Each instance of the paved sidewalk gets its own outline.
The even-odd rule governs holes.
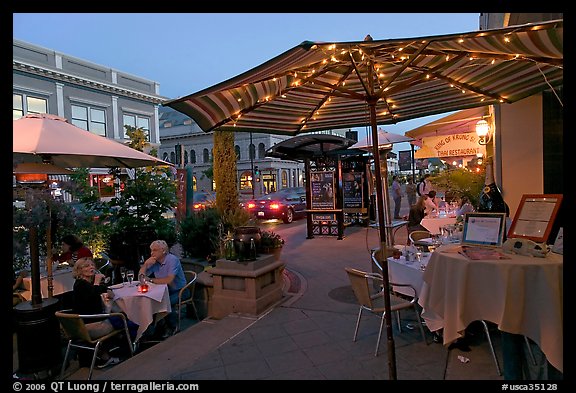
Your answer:
[[[288,271],[285,275],[284,294],[282,301],[258,317],[234,314],[219,320],[205,319],[161,343],[108,370],[95,373],[95,379],[118,380],[283,380],[376,380],[389,378],[386,334],[384,331],[378,358],[374,354],[380,318],[371,315],[364,317],[361,324],[357,342],[352,342],[358,309],[343,267],[349,266],[371,271],[369,250],[378,245],[378,232],[371,228],[347,227],[344,240],[325,237],[306,239],[301,227],[295,226],[288,229],[282,256]],[[449,350],[440,344],[432,343],[432,335],[428,332],[428,346],[423,342],[417,329],[398,332],[394,322],[394,339],[398,380],[420,380],[471,379],[502,380],[497,374],[485,338],[480,337],[477,343],[470,346],[471,351]],[[402,317],[403,325],[415,322],[415,318],[409,310]],[[462,363],[457,355],[465,356],[470,362]],[[495,334],[495,344],[499,353],[499,340]],[[74,374],[72,379],[81,378],[80,374]],[[404,236],[399,233],[397,240]]]

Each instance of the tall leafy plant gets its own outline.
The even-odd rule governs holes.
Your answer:
[[[473,206],[477,206],[480,193],[483,187],[484,179],[484,172],[482,171],[478,172],[469,170],[465,168],[460,168],[456,167],[442,171],[430,178],[431,182],[438,188],[451,192],[458,197],[467,196]]]
[[[214,162],[213,166],[214,178],[216,185],[216,205],[219,212],[222,213],[239,209],[236,173],[236,154],[234,148],[234,134],[230,132],[219,131],[215,131],[213,136],[214,142]]]

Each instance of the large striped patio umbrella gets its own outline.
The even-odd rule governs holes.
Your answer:
[[[204,131],[221,130],[293,135],[308,132],[371,125],[373,140],[377,140],[377,126],[442,113],[486,105],[511,103],[563,84],[563,19],[496,29],[447,35],[385,40],[374,40],[368,35],[364,41],[327,43],[307,41],[242,74],[196,93],[163,103],[194,119]],[[376,144],[373,148],[381,248],[386,249],[386,238],[379,153]],[[389,377],[396,380],[396,366],[388,287],[384,285],[388,350]],[[381,258],[385,284],[389,283],[386,254],[382,251]]]

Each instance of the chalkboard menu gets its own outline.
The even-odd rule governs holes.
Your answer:
[[[334,191],[335,187],[335,180],[334,171],[323,171],[319,172],[312,172],[310,175],[311,197],[311,209],[316,210],[335,209],[335,195]]]

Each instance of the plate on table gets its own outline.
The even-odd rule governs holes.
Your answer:
[[[118,284],[117,284],[109,286],[109,289],[118,289],[123,287],[125,285],[121,283],[120,283]]]

